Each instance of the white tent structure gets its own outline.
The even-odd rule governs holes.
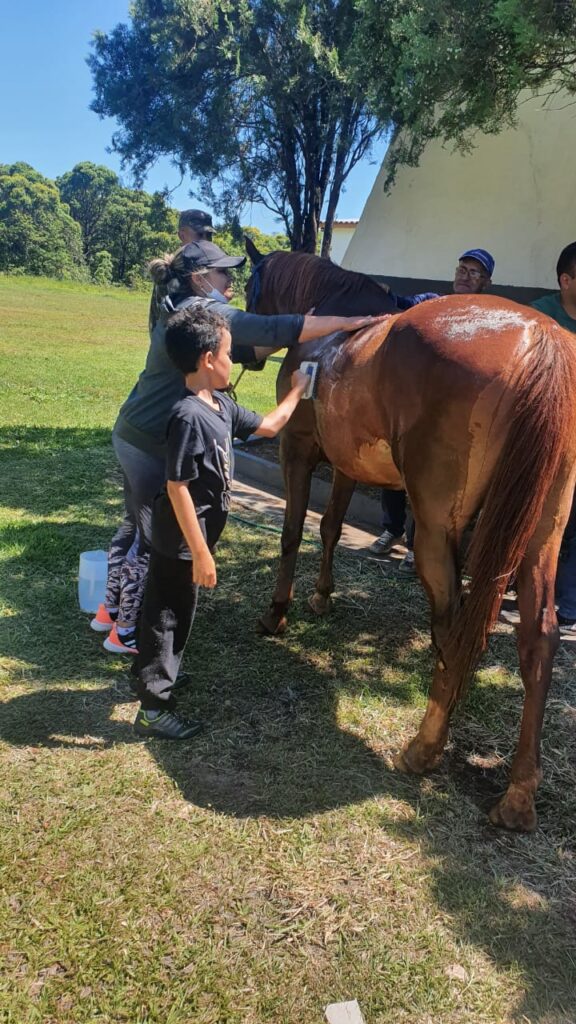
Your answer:
[[[349,219],[347,220],[334,220],[332,231],[332,241],[330,255],[331,260],[335,263],[342,265],[346,253],[358,223],[358,219]],[[325,222],[321,222],[321,231],[323,232]]]
[[[576,240],[576,210],[573,197],[576,181],[576,103],[563,93],[549,99],[526,97],[518,106],[518,127],[496,135],[477,135],[475,150],[463,156],[437,140],[427,145],[418,168],[399,166],[396,180],[389,194],[385,194],[386,160],[382,166],[342,263],[346,268],[381,275],[402,295],[436,284],[438,291],[449,291],[458,256],[468,248],[481,247],[490,250],[496,261],[493,290],[526,299],[557,287],[555,268],[558,254],[565,245]]]

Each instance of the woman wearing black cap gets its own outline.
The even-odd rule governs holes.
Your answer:
[[[183,247],[192,242],[203,240],[212,241],[214,230],[211,215],[205,211],[197,209],[190,209],[180,212],[178,223],[178,235]],[[166,291],[161,281],[154,283],[151,299],[149,315],[149,331],[152,332],[158,319],[162,302],[166,296]]]
[[[165,327],[171,314],[190,305],[210,306],[228,321],[232,337],[232,357],[234,362],[253,363],[280,349],[336,332],[357,330],[374,322],[374,318],[318,317],[298,315],[263,316],[247,313],[229,305],[233,292],[231,270],[245,263],[245,257],[229,256],[211,241],[201,240],[187,245],[168,257],[152,261],[149,268],[153,280],[167,291],[153,330],[145,367],[132,391],[121,408],[112,435],[113,445],[123,472],[126,511],[124,521],[114,537],[110,548],[106,597],[90,625],[97,631],[109,632],[103,646],[114,653],[137,653],[135,629],[143,592],[148,561],[152,501],[164,482],[165,437],[171,409],[183,390],[182,376],[168,357],[165,347]]]

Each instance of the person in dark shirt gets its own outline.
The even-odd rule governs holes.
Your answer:
[[[558,565],[556,585],[556,597],[558,605],[557,615],[561,638],[576,640],[576,494],[564,533]],[[531,305],[536,309],[550,316],[561,326],[576,335],[576,242],[572,242],[563,249],[557,261],[556,271],[559,287],[559,291],[535,300]]]
[[[572,242],[563,249],[558,259],[556,269],[559,291],[544,296],[532,302],[532,307],[548,315],[568,331],[576,334],[576,242]]]
[[[231,334],[226,320],[215,311],[189,306],[173,316],[165,334],[166,353],[185,377],[185,392],[172,410],[167,433],[167,481],[153,503],[150,562],[140,620],[137,692],[141,703],[133,728],[139,736],[178,740],[191,738],[202,727],[198,722],[186,720],[176,713],[174,692],[182,657],[194,617],[199,587],[213,588],[218,580],[213,550],[224,528],[229,510],[233,469],[232,437],[248,438],[251,434],[272,437],[287,423],[306,388],[308,377],[298,370],[292,376],[292,389],[274,410],[263,417],[236,404],[230,396],[220,391],[229,384],[231,364]]]

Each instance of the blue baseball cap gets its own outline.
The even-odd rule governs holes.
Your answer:
[[[478,248],[465,251],[459,258],[461,260],[465,258],[470,258],[474,259],[481,264],[486,271],[489,277],[491,278],[495,265],[495,260],[489,252],[483,249]]]

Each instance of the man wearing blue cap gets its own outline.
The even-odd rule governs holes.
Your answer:
[[[462,254],[456,267],[452,290],[454,294],[478,294],[487,290],[490,284],[495,264],[494,258],[487,250],[477,248],[468,250]],[[426,300],[439,297],[438,293],[427,292],[409,296],[395,296],[398,309],[405,310]]]
[[[383,514],[383,532],[368,549],[371,554],[380,557],[386,556],[406,531],[408,552],[399,566],[399,570],[408,575],[413,575],[415,571],[413,547],[414,535],[414,524],[411,515],[407,515],[406,492],[384,488],[381,495]],[[487,251],[480,248],[465,250],[461,256],[455,271],[452,289],[454,294],[480,294],[489,288],[495,264],[494,257]],[[409,296],[395,296],[398,309],[406,310],[421,302],[439,297],[438,293],[427,292]]]

